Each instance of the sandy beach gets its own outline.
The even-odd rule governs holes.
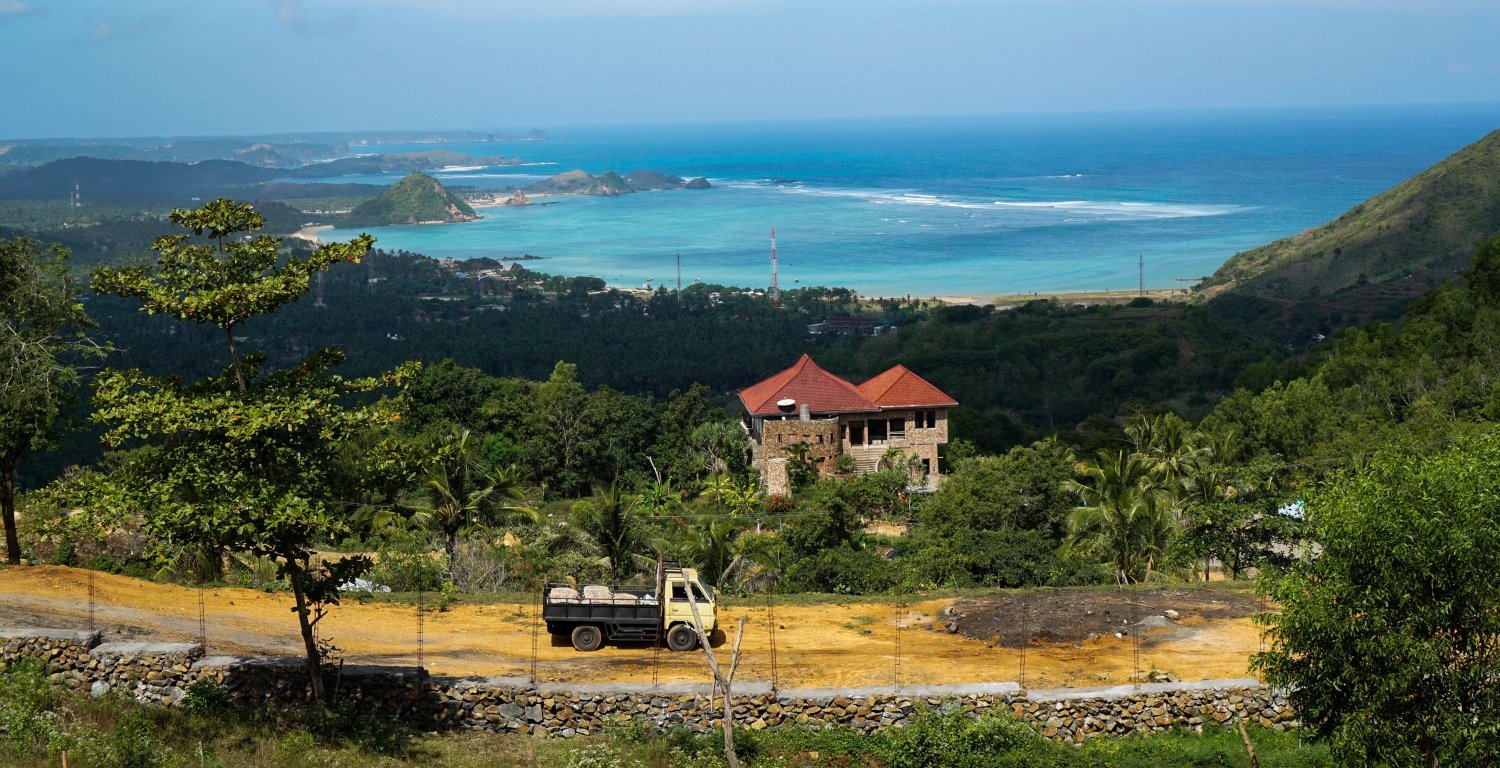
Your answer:
[[[1045,291],[991,295],[946,295],[931,297],[940,303],[955,305],[993,305],[1003,307],[1018,306],[1034,300],[1056,300],[1064,304],[1098,305],[1124,304],[1143,296],[1154,301],[1186,300],[1192,294],[1181,288],[1163,289],[1148,289],[1143,293],[1135,289],[1107,290]]]
[[[334,225],[315,225],[305,227],[290,235],[297,238],[309,241],[315,244],[323,244],[318,233],[334,229]]]

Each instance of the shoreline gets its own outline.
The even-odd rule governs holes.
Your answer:
[[[335,225],[312,225],[304,227],[296,232],[290,234],[289,237],[301,239],[319,246],[323,244],[321,239],[319,233],[335,229]]]
[[[1194,295],[1188,288],[1147,288],[1143,292],[1138,289],[1098,290],[1086,289],[1050,291],[1046,290],[1018,293],[963,295],[939,295],[926,298],[950,305],[993,305],[999,308],[1009,308],[1023,305],[1031,301],[1051,300],[1078,305],[1104,305],[1125,304],[1142,297],[1156,301],[1188,299]]]

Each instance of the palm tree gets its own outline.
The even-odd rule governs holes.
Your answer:
[[[1115,566],[1117,582],[1122,585],[1148,575],[1175,530],[1176,518],[1173,496],[1158,485],[1159,478],[1148,459],[1140,454],[1122,451],[1101,451],[1095,459],[1077,462],[1074,470],[1084,481],[1068,481],[1065,487],[1079,495],[1082,504],[1071,513],[1068,525],[1071,543],[1076,548],[1093,554]]]
[[[1169,496],[1156,488],[1127,487],[1098,505],[1077,507],[1068,519],[1072,545],[1093,554],[1110,563],[1115,568],[1117,581],[1122,586],[1128,582],[1149,580],[1151,570],[1164,552],[1176,527]]]
[[[512,515],[536,522],[539,516],[537,511],[518,503],[524,499],[519,470],[513,466],[489,473],[483,469],[470,431],[465,429],[440,439],[426,470],[426,500],[418,503],[408,522],[413,525],[431,529],[443,535],[448,565],[448,580],[453,580],[455,553],[459,536],[497,524]]]
[[[575,507],[580,526],[599,543],[610,563],[611,570],[617,580],[627,575],[625,567],[631,556],[645,550],[644,535],[638,520],[638,497],[622,492],[617,481],[612,481],[608,486],[596,486],[593,498],[582,501]]]
[[[736,551],[735,542],[745,527],[738,518],[704,518],[695,526],[687,543],[687,548],[690,559],[699,566],[702,577],[712,586],[718,586],[737,564],[739,559]]]

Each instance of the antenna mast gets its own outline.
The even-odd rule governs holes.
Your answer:
[[[1144,296],[1144,258],[1143,254],[1138,254],[1138,296]]]
[[[680,304],[681,301],[682,280],[681,273],[681,262],[680,251],[676,255],[677,288],[677,297]]]
[[[773,308],[781,308],[779,286],[778,261],[775,230],[773,226],[771,229],[771,275],[770,296]]]

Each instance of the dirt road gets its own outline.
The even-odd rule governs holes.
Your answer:
[[[1017,681],[1022,673],[1022,646],[1003,632],[971,631],[980,617],[998,628],[1006,622],[1007,604],[945,598],[917,601],[901,610],[889,603],[864,603],[774,606],[776,680],[785,688],[876,686],[916,684]],[[1248,655],[1259,650],[1259,633],[1249,617],[1255,605],[1241,591],[1185,590],[1161,598],[1181,614],[1176,622],[1162,619],[1155,603],[1138,611],[1148,622],[1137,668],[1133,636],[1098,633],[1096,638],[1035,635],[1025,646],[1024,685],[1033,688],[1128,682],[1134,669],[1169,671],[1184,680],[1246,676]],[[554,646],[544,629],[536,631],[532,604],[455,605],[446,612],[425,612],[422,623],[423,664],[435,675],[530,675],[535,640],[537,679],[549,682],[702,682],[709,679],[699,654],[610,647],[589,654]],[[94,572],[93,624],[110,639],[196,640],[200,631],[198,590]],[[223,587],[203,589],[204,629],[210,654],[299,654],[301,650],[289,594]],[[0,568],[0,626],[82,628],[90,625],[89,572],[61,567]],[[416,664],[418,642],[417,612],[409,605],[348,602],[322,621],[319,634],[335,643],[349,663]],[[764,602],[730,599],[720,614],[731,639],[739,617],[747,619],[741,679],[771,680],[771,614]],[[1045,608],[1039,600],[1029,621],[1042,628],[1050,611],[1060,627],[1077,615],[1076,603]],[[951,635],[938,613],[954,603],[970,625]],[[1095,600],[1115,600],[1105,591]]]

